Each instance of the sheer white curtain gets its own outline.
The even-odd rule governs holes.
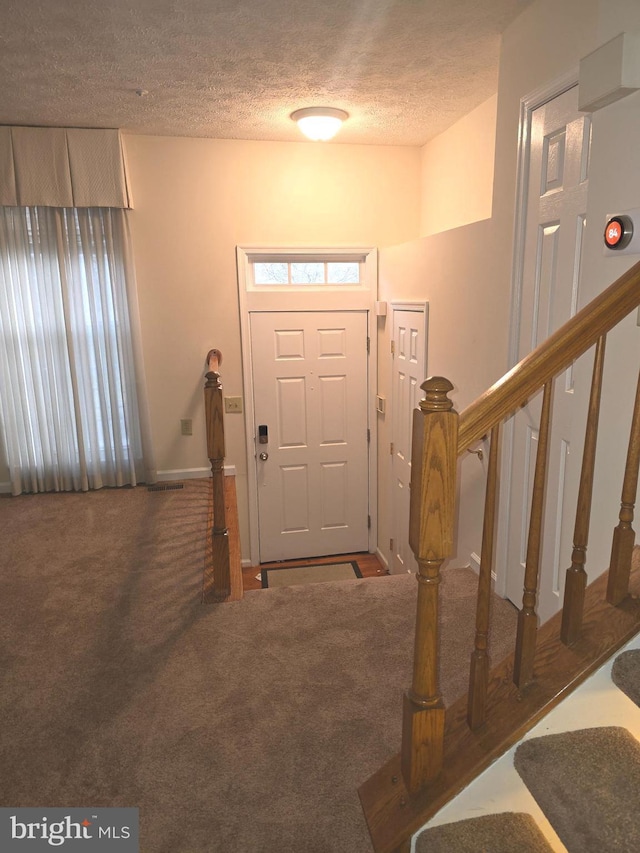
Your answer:
[[[137,302],[125,210],[106,208],[1,207],[0,212],[0,427],[10,474],[12,493],[92,489],[155,481],[138,336]]]

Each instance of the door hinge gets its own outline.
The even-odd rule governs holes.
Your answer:
[[[389,541],[389,550],[393,552],[394,546],[394,540],[392,537]]]
[[[371,337],[367,336],[366,347],[367,345],[367,354],[371,353],[370,352],[370,338]]]
[[[371,517],[369,514],[367,517],[367,525],[368,529],[371,529]]]
[[[367,428],[367,443],[370,443],[371,439],[371,433],[370,428]]]
[[[395,355],[395,342],[396,341],[392,340],[390,342],[390,350],[392,355]]]
[[[393,455],[394,453],[394,444],[392,441],[390,444],[390,455]]]

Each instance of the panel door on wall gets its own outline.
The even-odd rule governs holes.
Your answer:
[[[519,359],[524,357],[577,312],[583,235],[585,230],[590,136],[590,119],[577,111],[577,90],[576,86],[536,110],[532,116],[530,163],[526,217],[522,294],[519,321]],[[543,623],[561,607],[565,572],[570,563],[576,495],[581,459],[572,446],[574,411],[583,404],[576,397],[573,367],[555,380],[552,408],[552,422],[538,601],[538,613]],[[542,393],[515,415],[508,527],[506,590],[508,598],[521,607],[534,469],[537,450]]]
[[[368,550],[368,381],[367,312],[317,312],[252,312],[250,316],[252,363],[256,433],[260,558],[261,562]],[[260,444],[260,433],[268,440]]]
[[[417,564],[408,543],[411,465],[411,447],[413,410],[418,406],[423,394],[420,387],[426,378],[426,305],[411,309],[397,304],[392,306],[393,329],[392,360],[392,467],[391,517],[392,521],[390,572],[396,573],[417,571]]]

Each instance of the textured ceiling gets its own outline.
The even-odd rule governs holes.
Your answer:
[[[299,107],[329,105],[347,110],[351,116],[339,135],[340,142],[413,145],[423,144],[496,91],[500,33],[526,7],[528,0],[0,0],[0,124],[95,127],[119,127],[133,133],[270,140],[297,140],[302,137],[288,115]]]

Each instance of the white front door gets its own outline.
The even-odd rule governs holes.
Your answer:
[[[418,406],[423,395],[420,387],[426,378],[426,304],[410,306],[392,303],[393,325],[392,352],[392,439],[391,444],[392,466],[392,494],[391,562],[390,573],[417,572],[417,564],[408,543],[411,465],[411,450],[413,410]]]
[[[577,86],[536,109],[532,116],[529,181],[528,185],[519,327],[519,361],[577,312],[583,236],[586,218],[590,132],[590,120],[577,111]],[[577,489],[581,460],[572,447],[573,413],[581,408],[581,401],[576,400],[572,368],[555,380],[538,602],[538,612],[542,623],[561,608],[565,572],[570,564]],[[506,594],[517,606],[521,606],[534,469],[537,448],[541,400],[541,393],[513,417],[513,446],[506,554]]]
[[[250,312],[251,346],[255,421],[260,555],[261,562],[368,550],[368,349],[367,312],[265,312]]]

